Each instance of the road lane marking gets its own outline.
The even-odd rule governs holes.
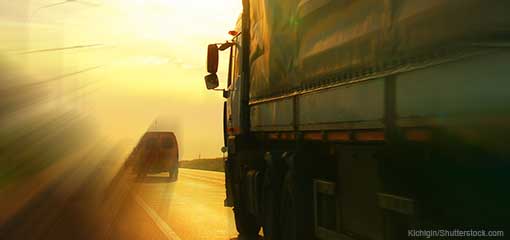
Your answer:
[[[138,205],[142,207],[144,210],[158,227],[165,236],[167,239],[172,240],[181,240],[181,239],[163,219],[161,219],[157,213],[137,194],[133,193],[134,198]]]
[[[182,170],[186,172],[193,172],[197,173],[204,174],[212,176],[222,176],[220,177],[224,176],[224,172],[213,171],[207,170],[194,169],[188,168],[182,168],[181,166],[180,170]]]
[[[225,181],[223,180],[218,181],[216,180],[206,178],[198,176],[186,174],[181,174],[182,177],[197,180],[204,182],[216,184],[220,185],[224,185],[225,183]]]

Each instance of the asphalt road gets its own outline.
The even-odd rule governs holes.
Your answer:
[[[207,171],[187,169],[180,168],[178,181],[172,183],[168,181],[168,174],[150,175],[144,179],[136,182],[134,194],[136,201],[152,218],[165,233],[168,239],[230,239],[237,236],[233,214],[231,209],[223,207],[223,202],[225,198],[224,176],[223,173]]]
[[[180,169],[178,181],[170,182],[167,174],[149,175],[139,180],[128,170],[124,169],[121,162],[110,160],[118,157],[118,152],[111,150],[102,152],[89,150],[83,151],[90,154],[77,154],[74,159],[59,162],[23,182],[0,189],[0,239],[105,239],[112,240],[119,239],[126,240],[231,239],[237,236],[232,210],[223,206],[225,194],[223,173],[186,169]]]

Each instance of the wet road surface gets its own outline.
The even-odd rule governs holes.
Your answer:
[[[113,149],[102,151],[90,146],[83,149],[83,154],[77,153],[75,157],[57,163],[23,182],[0,189],[0,239],[120,239],[125,240],[166,239],[231,239],[237,235],[232,210],[223,206],[225,196],[224,173],[187,169],[180,169],[178,181],[170,182],[167,174],[149,175],[140,179],[122,167],[122,161],[109,160],[118,157],[120,150]]]
[[[136,182],[134,194],[136,201],[148,212],[153,211],[158,215],[152,218],[162,221],[159,225],[168,225],[168,230],[172,231],[169,238],[186,239],[230,239],[237,235],[232,209],[223,207],[223,202],[225,198],[224,173],[187,169],[180,169],[178,182],[168,183],[168,174],[150,175],[144,179]]]

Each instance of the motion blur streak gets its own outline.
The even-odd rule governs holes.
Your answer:
[[[142,209],[135,204],[127,197],[132,184],[124,178],[119,180],[123,163],[132,147],[132,141],[120,140],[100,132],[95,119],[83,106],[81,102],[88,91],[93,93],[95,82],[91,80],[70,86],[62,86],[61,80],[97,69],[99,67],[91,67],[73,72],[63,73],[43,81],[23,77],[20,70],[2,65],[1,90],[3,96],[0,100],[0,124],[0,197],[0,239],[107,239],[133,239],[141,233],[152,239],[163,239],[161,233],[150,221]],[[120,208],[125,213],[119,218]],[[131,231],[122,230],[121,227],[132,229]]]
[[[92,222],[102,222],[107,226],[109,213],[112,205],[120,205],[118,201],[114,204],[114,193],[105,195],[107,186],[120,167],[128,149],[126,143],[113,140],[99,133],[91,116],[81,109],[77,98],[86,91],[91,91],[89,82],[79,86],[72,86],[62,90],[60,96],[50,94],[61,86],[53,81],[39,82],[22,77],[20,73],[3,65],[1,79],[3,96],[0,101],[1,110],[0,149],[0,210],[0,239],[28,239],[51,238],[55,236],[65,236],[67,230],[76,233],[90,230],[85,226],[102,227]],[[53,79],[61,79],[79,72],[62,75]],[[100,229],[92,232],[102,234]],[[81,231],[72,231],[79,227]],[[59,223],[65,220],[65,224]]]
[[[0,2],[0,239],[167,239],[143,208],[130,196],[138,187],[123,166],[131,151],[148,126],[168,127],[177,134],[181,159],[191,159],[196,156],[219,157],[222,142],[221,129],[216,127],[222,120],[217,113],[223,105],[212,100],[219,95],[200,89],[202,76],[203,58],[197,58],[203,51],[201,47],[210,39],[223,39],[232,26],[231,20],[240,13],[240,0],[226,0],[220,4],[211,1],[111,0],[21,0]],[[173,193],[168,182],[161,182],[162,194],[168,199]],[[215,203],[223,211],[223,195],[219,194]],[[150,207],[161,213],[151,200],[145,199]],[[225,187],[218,185],[216,193],[223,193]],[[153,120],[158,116],[168,121]],[[181,132],[186,131],[186,139]]]

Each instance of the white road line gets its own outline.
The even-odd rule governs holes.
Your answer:
[[[133,196],[138,205],[139,205],[143,208],[153,221],[158,227],[165,236],[167,239],[172,240],[181,240],[181,239],[164,220],[162,220],[156,212],[150,207],[148,205],[140,196],[134,193],[133,192]]]

